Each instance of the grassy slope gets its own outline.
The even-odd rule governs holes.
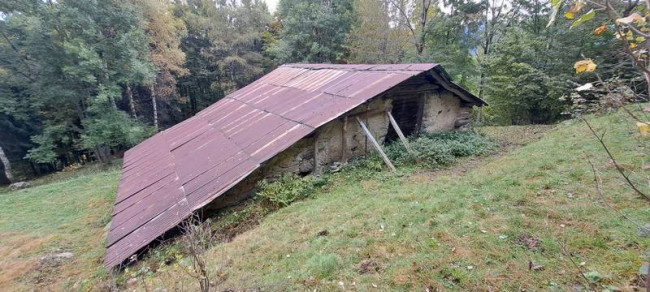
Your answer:
[[[585,281],[562,251],[560,243],[564,242],[577,263],[585,262],[584,271],[596,271],[605,276],[599,284],[623,287],[633,284],[650,240],[636,236],[637,229],[612,211],[594,203],[590,198],[596,195],[591,172],[584,153],[592,156],[603,177],[603,187],[610,203],[629,216],[645,223],[650,216],[649,204],[639,199],[624,185],[582,122],[574,121],[561,125],[541,140],[504,154],[486,158],[466,172],[458,168],[435,173],[411,173],[401,176],[382,174],[363,179],[358,175],[340,174],[327,190],[311,199],[296,203],[267,217],[260,226],[235,238],[232,242],[216,246],[209,254],[212,269],[217,269],[226,281],[219,287],[241,289],[263,287],[278,290],[308,289],[331,290],[344,285],[346,289],[368,290],[376,286],[381,289],[421,290],[427,287],[466,290],[490,287],[511,290],[523,288],[546,289],[558,286],[567,289]],[[628,169],[640,172],[648,149],[637,146],[640,139],[633,122],[621,113],[614,116],[591,118],[596,127],[607,131],[606,139],[615,154]],[[160,273],[153,283],[167,286],[179,281],[179,274]],[[517,239],[526,236],[539,239],[539,249],[534,251],[517,244]],[[516,131],[491,129],[491,133],[499,133],[508,140],[521,138]],[[546,268],[541,271],[528,271],[529,260]],[[328,230],[328,236],[316,235],[323,230]],[[364,264],[371,272],[360,272]]]
[[[11,192],[4,190],[0,195],[0,272],[0,291],[31,290],[35,287],[63,288],[72,286],[80,279],[102,279],[104,271],[101,266],[105,249],[105,226],[110,220],[110,212],[117,188],[120,172],[118,167],[103,167],[93,166],[77,171],[60,173],[34,181],[35,187],[19,191]],[[55,263],[41,263],[40,258],[48,253],[71,252],[75,255],[74,259],[59,266]]]
[[[611,204],[629,216],[645,223],[650,216],[650,208],[623,185],[607,159],[581,123],[574,122],[568,125],[561,125],[541,140],[503,154],[465,163],[451,169],[432,173],[402,170],[400,174],[344,173],[336,176],[330,186],[310,199],[296,203],[265,218],[260,226],[237,237],[232,242],[215,246],[209,253],[211,270],[217,270],[226,281],[219,286],[220,290],[230,287],[239,289],[265,287],[273,290],[336,289],[342,283],[349,289],[367,290],[375,286],[381,289],[420,290],[428,286],[464,290],[489,287],[510,290],[526,287],[547,289],[554,284],[568,288],[582,280],[557,243],[565,240],[576,262],[585,262],[586,271],[595,270],[606,276],[602,283],[623,286],[632,283],[650,239],[636,237],[636,229],[613,212],[595,205],[588,196],[594,196],[593,179],[584,156],[588,153],[602,172],[605,190]],[[106,171],[74,177],[60,177],[41,180],[42,185],[21,191],[0,193],[0,290],[26,290],[36,285],[67,290],[83,278],[90,287],[109,281],[101,267],[105,238],[104,227],[110,219],[110,208],[119,180],[119,170],[114,168]],[[625,167],[640,174],[647,149],[637,146],[638,135],[632,122],[622,114],[591,119],[598,128],[607,130],[607,140]],[[154,285],[170,287],[182,282],[186,290],[196,282],[170,267],[153,275],[151,281]],[[55,251],[72,251],[76,259],[59,267],[40,266],[40,256]],[[511,141],[525,138],[520,128],[492,129],[483,130]],[[537,252],[515,244],[516,239],[524,234],[541,239]],[[544,271],[528,272],[528,259],[545,266]],[[328,230],[328,236],[316,236],[322,230]],[[359,272],[365,262],[367,273]]]

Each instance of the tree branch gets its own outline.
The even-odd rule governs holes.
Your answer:
[[[591,167],[592,171],[594,175],[595,186],[598,194],[602,201],[605,206],[610,209],[617,213],[622,217],[626,219],[633,224],[642,229],[643,225],[636,221],[630,218],[623,213],[616,209],[608,203],[603,193],[601,188],[602,180],[595,166],[587,154],[585,153],[586,158]]]
[[[650,201],[650,197],[637,188],[635,184],[631,181],[628,175],[624,172],[622,167],[618,163],[617,161],[604,142],[603,138],[604,134],[600,137],[588,121],[584,117],[582,119],[586,124],[593,135],[601,145],[608,155],[616,169],[623,177],[629,186],[640,196],[645,200]]]

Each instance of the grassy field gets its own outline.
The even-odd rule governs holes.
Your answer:
[[[34,187],[23,190],[10,192],[5,189],[0,194],[0,291],[27,290],[65,290],[69,288],[95,285],[106,278],[106,274],[101,267],[105,250],[106,226],[110,221],[110,214],[117,189],[120,173],[120,166],[92,166],[77,170],[70,170],[47,176],[32,182]],[[68,261],[50,261],[41,259],[49,254],[53,254],[72,251],[74,258]]]
[[[388,172],[348,171],[333,175],[328,185],[317,193],[265,217],[259,225],[227,242],[215,245],[205,254],[216,290],[397,290],[570,290],[579,285],[601,290],[608,288],[630,289],[639,284],[637,274],[650,243],[650,238],[638,236],[637,227],[617,212],[644,224],[650,220],[650,204],[636,196],[625,184],[582,122],[568,121],[555,126],[490,128],[477,129],[505,144],[499,152],[490,156],[464,159],[454,166],[439,171],[405,168],[394,174]],[[104,226],[109,222],[110,207],[119,181],[119,170],[114,168],[93,174],[53,179],[48,183],[22,191],[0,193],[0,290],[30,290],[34,286],[54,290],[106,288],[113,281],[101,267],[105,238]],[[598,130],[607,131],[605,139],[622,166],[647,190],[646,139],[639,136],[634,122],[623,113],[588,118]],[[139,275],[135,288],[145,290],[159,287],[194,290],[198,282],[182,270],[182,259],[179,264],[150,268],[151,260],[130,268],[119,277],[125,279]],[[602,187],[607,203],[618,211],[606,208],[597,193],[587,156],[591,157],[602,178]],[[76,255],[72,262],[44,264],[41,258],[45,253],[71,251]]]

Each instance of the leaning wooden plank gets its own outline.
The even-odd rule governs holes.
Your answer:
[[[343,118],[342,130],[341,145],[342,154],[341,152],[341,161],[343,164],[347,164],[348,160],[347,155],[347,128],[348,118],[347,116]]]
[[[369,140],[371,141],[373,145],[380,154],[382,157],[384,161],[389,167],[392,171],[396,171],[396,169],[387,156],[381,148],[379,144],[376,140],[372,135],[366,126],[363,122],[359,117],[355,117],[361,126]]]
[[[319,170],[320,171],[318,163],[318,155],[319,157],[318,148],[318,135],[317,133],[314,137],[313,152],[314,165],[313,166],[313,173],[316,174],[320,174]]]
[[[387,114],[390,120],[390,122],[398,135],[405,147],[408,152],[412,155],[414,155],[414,153],[408,142],[408,141],[404,135],[390,111],[386,111]]]

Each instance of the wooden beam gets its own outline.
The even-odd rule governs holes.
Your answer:
[[[345,117],[355,117],[364,115],[367,116],[371,116],[376,114],[380,114],[386,110],[384,109],[376,109],[376,110],[360,112],[358,113],[354,113],[345,115]]]
[[[367,137],[372,143],[375,148],[380,154],[385,163],[387,164],[392,171],[396,171],[396,169],[387,156],[381,148],[381,147],[377,141],[372,135],[368,129],[363,121],[357,117],[356,118],[357,120],[361,126],[365,133]]]
[[[449,91],[455,94],[464,100],[473,103],[477,103],[473,99],[469,97],[458,89],[454,88],[444,80],[442,76],[433,71],[430,71],[430,76],[431,76],[444,88],[448,91]]]
[[[424,115],[424,108],[426,104],[426,98],[427,98],[425,94],[421,94],[418,98],[418,109],[416,119],[416,124],[415,133],[416,135],[420,135],[422,131],[422,127]]]
[[[315,174],[319,174],[318,161],[318,135],[317,133],[314,137],[314,143],[313,156],[314,160],[313,173]]]
[[[343,164],[347,164],[348,160],[347,155],[347,130],[348,118],[347,116],[343,118],[342,130],[341,145],[342,152],[341,155],[341,161]]]
[[[392,115],[390,111],[385,111],[388,116],[391,124],[398,135],[400,139],[404,145],[407,151],[412,155],[414,155],[414,153],[406,137],[405,137],[398,124]]]

